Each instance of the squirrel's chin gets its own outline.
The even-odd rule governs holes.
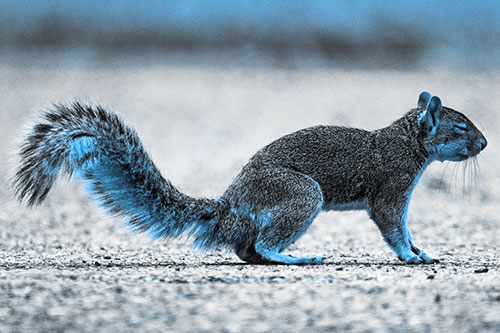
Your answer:
[[[458,154],[460,155],[453,156],[453,158],[440,157],[436,157],[435,161],[436,160],[437,160],[443,163],[444,162],[450,162],[448,161],[456,162],[460,162],[466,160],[471,157],[476,156],[474,155],[470,155]]]
[[[456,161],[460,162],[461,161],[467,160],[470,157],[472,157],[472,155],[459,154],[457,157]]]

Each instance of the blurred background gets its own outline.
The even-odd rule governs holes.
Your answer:
[[[499,65],[500,37],[500,6],[497,1],[388,1],[376,0],[355,2],[346,0],[328,1],[245,0],[235,1],[214,0],[158,1],[111,0],[63,1],[20,0],[14,1],[2,0],[0,4],[0,50],[25,56],[45,52],[63,52],[74,57],[77,61],[107,58],[111,55],[141,55],[145,61],[162,57],[189,59],[194,61],[207,60],[243,64],[263,62],[287,66],[316,64],[373,67],[414,67],[426,65],[495,66]]]

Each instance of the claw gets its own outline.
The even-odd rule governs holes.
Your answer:
[[[435,259],[434,259],[429,256],[423,251],[421,251],[419,255],[419,258],[421,258],[423,262],[423,263],[427,264],[431,264],[436,263]]]
[[[317,257],[313,257],[312,260],[312,264],[318,264],[318,265],[323,263],[324,259],[324,257],[318,256]]]
[[[407,265],[408,264],[412,264],[411,265],[415,264],[419,264],[423,263],[423,262],[422,258],[421,258],[417,256],[414,256],[405,261]]]
[[[411,257],[405,260],[402,260],[407,264],[411,265],[422,264],[432,264],[439,263],[439,261],[438,259],[434,259],[430,257],[427,255],[422,251],[420,255]]]

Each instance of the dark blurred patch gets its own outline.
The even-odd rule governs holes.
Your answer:
[[[68,21],[58,17],[47,16],[41,18],[33,23],[32,25],[20,26],[16,29],[10,29],[7,27],[3,30],[11,33],[2,36],[7,39],[5,42],[12,43],[25,47],[38,48],[56,48],[70,43],[74,36],[80,36],[79,38],[83,37],[84,30]]]
[[[414,27],[394,24],[386,20],[375,23],[371,32],[360,37],[345,31],[333,31],[310,27],[296,31],[280,30],[262,32],[254,27],[242,24],[238,26],[228,26],[206,29],[199,27],[180,28],[167,23],[158,27],[136,22],[128,25],[74,21],[57,15],[47,15],[30,22],[16,22],[12,19],[0,21],[0,46],[27,50],[40,49],[53,49],[62,50],[70,48],[86,48],[102,52],[142,53],[147,52],[183,52],[187,53],[220,52],[251,53],[255,55],[271,56],[279,61],[285,62],[297,56],[309,56],[341,64],[354,64],[367,63],[371,65],[396,66],[403,65],[407,67],[417,64],[430,49],[430,45],[424,37],[423,33],[416,31]]]
[[[433,176],[432,177],[428,177],[425,182],[425,187],[431,190],[441,192],[448,192],[450,189],[450,185],[443,177]]]

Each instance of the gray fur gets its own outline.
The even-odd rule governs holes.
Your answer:
[[[177,236],[178,232],[168,231],[171,222],[179,230],[189,230],[196,235],[196,242],[205,248],[222,246],[233,249],[241,259],[251,263],[318,264],[324,261],[322,257],[294,257],[281,253],[303,234],[321,210],[365,209],[379,228],[386,242],[402,261],[412,264],[437,262],[414,245],[406,223],[406,216],[411,194],[426,166],[435,160],[461,161],[476,155],[486,147],[486,139],[470,120],[461,113],[450,108],[443,107],[439,98],[423,91],[419,96],[417,107],[387,127],[374,131],[334,126],[319,126],[303,129],[280,138],[258,151],[244,167],[221,197],[213,201],[194,200],[179,193],[180,201],[189,199],[191,216],[197,216],[197,221],[187,221],[176,207],[183,203],[153,205],[154,214],[147,214],[148,218],[137,221],[140,230],[155,229],[166,233],[156,235],[162,237]],[[32,186],[22,167],[18,172],[17,187],[22,194],[43,200],[51,185]],[[178,191],[168,182],[164,180],[152,163],[145,174],[166,184],[163,192],[169,195]],[[106,169],[108,165],[119,165],[119,160],[101,160],[96,158],[86,168]],[[141,193],[142,184],[127,173],[121,176],[134,192]],[[127,216],[128,212],[117,206],[118,214]],[[178,223],[193,223],[191,229],[182,227]],[[89,122],[83,115],[79,123]],[[40,170],[34,164],[28,170]],[[164,216],[163,220],[155,220],[154,216]],[[38,187],[45,192],[37,196]],[[141,146],[141,155],[147,156]],[[52,179],[57,175],[53,173],[48,178]],[[123,148],[123,154],[131,154]]]
[[[406,223],[407,209],[412,192],[426,166],[434,160],[463,160],[479,153],[486,145],[486,140],[479,130],[462,113],[442,106],[439,98],[423,92],[419,98],[419,103],[422,107],[414,109],[387,127],[371,132],[359,129],[333,126],[318,126],[301,130],[282,137],[262,149],[253,156],[222,197],[229,201],[230,206],[256,215],[264,211],[279,212],[284,215],[274,221],[271,228],[253,230],[254,224],[250,219],[243,228],[252,231],[242,244],[237,244],[237,253],[243,260],[247,258],[286,262],[294,262],[287,255],[281,255],[280,261],[255,248],[261,239],[274,239],[275,250],[279,252],[302,235],[317,214],[315,204],[323,202],[322,210],[366,209],[381,231],[384,238],[402,261],[409,263],[431,263],[435,261],[414,245]],[[457,134],[454,125],[464,123],[468,128],[465,133]],[[296,258],[298,262],[309,263],[310,259]],[[311,261],[321,262],[319,257]],[[231,220],[226,224],[231,227]]]

